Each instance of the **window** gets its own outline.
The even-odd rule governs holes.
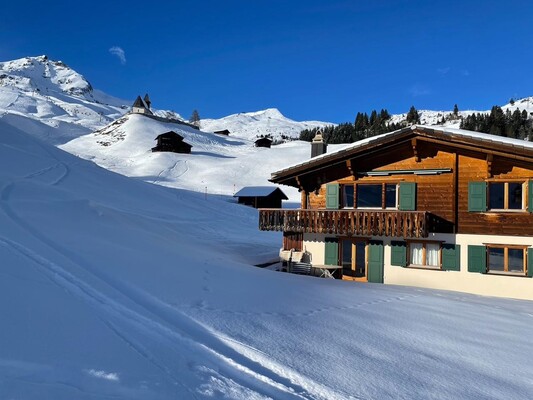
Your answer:
[[[396,209],[398,201],[397,194],[397,184],[389,184],[366,184],[344,185],[342,191],[342,208],[367,208],[390,209]]]
[[[488,197],[489,209],[494,210],[521,210],[525,209],[524,202],[524,195],[525,191],[523,182],[489,182],[488,189]]]
[[[352,185],[345,185],[343,188],[343,204],[345,208],[353,208],[354,206],[354,186]]]
[[[432,268],[440,268],[440,256],[441,246],[440,242],[409,242],[409,264],[415,266],[420,266]]]
[[[487,245],[487,266],[488,272],[511,274],[524,275],[526,271],[526,255],[527,247],[523,246],[499,245]]]

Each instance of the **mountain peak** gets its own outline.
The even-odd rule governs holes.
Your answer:
[[[73,70],[61,61],[56,61],[52,60],[46,55],[39,55],[41,56],[28,57],[0,63],[0,86],[17,88],[30,92],[38,92],[43,93],[56,92],[65,93],[70,95],[81,96],[91,95],[93,89],[90,83],[80,74]]]
[[[281,118],[287,118],[276,108],[267,108],[267,109],[254,112],[250,112],[246,113],[245,114],[252,117],[261,117],[276,118],[280,119]]]

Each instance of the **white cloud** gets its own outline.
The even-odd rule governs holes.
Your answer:
[[[126,64],[126,59],[125,52],[122,48],[117,46],[114,46],[109,49],[109,51],[110,53],[118,57],[122,65]]]
[[[465,69],[465,70],[462,71],[462,75],[465,76],[469,76],[470,74],[470,72],[469,71]]]
[[[86,371],[88,374],[94,377],[107,380],[114,381],[119,381],[119,378],[117,373],[107,373],[104,371],[91,369]]]
[[[439,68],[438,67],[437,72],[443,75],[448,74],[446,73],[450,72],[451,68],[449,67],[442,67],[444,68]]]

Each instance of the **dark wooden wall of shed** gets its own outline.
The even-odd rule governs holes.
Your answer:
[[[238,203],[248,205],[257,208],[282,208],[282,198],[278,195],[274,194],[267,197],[242,197],[242,196],[238,198]]]

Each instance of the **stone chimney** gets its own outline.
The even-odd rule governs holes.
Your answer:
[[[312,141],[311,146],[311,158],[318,156],[327,152],[327,145],[324,141],[320,129],[316,134]]]

